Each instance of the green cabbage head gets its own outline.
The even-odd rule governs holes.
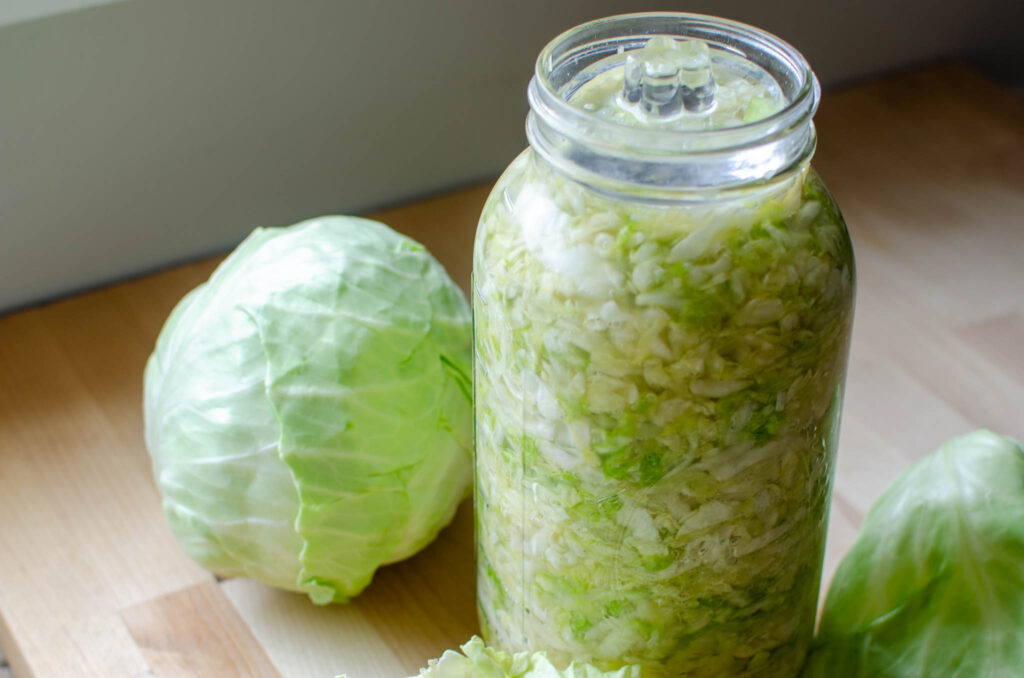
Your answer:
[[[349,217],[325,217],[288,227],[256,230],[217,269],[209,280],[185,296],[168,318],[144,373],[145,432],[167,520],[187,554],[218,575],[250,577],[281,588],[305,592],[316,604],[345,600],[364,590],[378,566],[406,558],[425,546],[451,519],[470,482],[472,426],[470,373],[471,316],[463,294],[423,246],[377,222]]]
[[[987,431],[979,431],[949,441],[898,478],[870,510],[852,549],[842,561],[828,592],[816,646],[804,673],[809,678],[896,678],[930,676],[949,678],[1008,678],[1024,675],[1024,450],[1017,442]]]

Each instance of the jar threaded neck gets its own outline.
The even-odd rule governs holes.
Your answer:
[[[551,164],[576,179],[605,190],[655,195],[730,189],[766,183],[806,165],[814,151],[816,140],[812,119],[820,97],[820,87],[805,58],[796,49],[775,36],[745,24],[703,15],[674,13],[644,13],[610,17],[576,27],[554,39],[541,51],[528,92],[531,110],[527,120],[527,133],[532,147]],[[741,59],[772,78],[783,98],[782,109],[754,122],[711,129],[669,129],[658,126],[640,126],[602,117],[572,103],[570,98],[596,76],[622,66],[650,41],[664,36],[681,41],[701,41],[709,46],[713,59]]]

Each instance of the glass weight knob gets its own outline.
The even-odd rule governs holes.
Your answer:
[[[707,113],[714,105],[715,82],[712,75],[710,49],[704,41],[692,39],[677,40],[663,35],[651,38],[642,49],[632,51],[627,55],[621,99],[626,103],[640,106],[645,114],[653,118],[668,119],[686,113]]]

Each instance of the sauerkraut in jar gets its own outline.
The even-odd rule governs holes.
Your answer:
[[[836,204],[809,165],[815,142],[811,117],[817,105],[818,85],[802,57],[779,39],[742,24],[696,15],[648,14],[617,17],[577,27],[543,50],[530,89],[529,148],[506,169],[483,210],[474,253],[477,587],[481,623],[488,642],[513,650],[546,650],[556,663],[582,659],[606,668],[639,662],[649,676],[792,676],[802,664],[814,625],[852,315],[854,274],[851,242]]]

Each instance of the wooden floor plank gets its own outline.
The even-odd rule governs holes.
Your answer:
[[[993,367],[1015,381],[1020,388],[1024,390],[1024,310],[988,318],[978,322],[967,324],[956,329],[956,334],[988,360]],[[1019,413],[1018,422],[1024,425],[1024,413]],[[1018,406],[1024,406],[1024,397],[1020,397],[1017,402]],[[1024,296],[1024,290],[1019,290],[1020,296]],[[1023,440],[1024,434],[1019,434]]]
[[[349,678],[383,678],[409,675],[402,662],[381,637],[375,626],[356,605],[340,604],[321,607],[312,605],[305,595],[276,590],[254,581],[235,579],[221,583],[226,594],[250,626],[255,636],[286,678],[328,678],[344,672]]]
[[[280,674],[265,651],[216,582],[211,580],[126,608],[121,615],[147,662],[153,678],[278,678]]]
[[[11,655],[12,666],[19,675],[64,676],[76,671],[86,675],[135,675],[146,667],[116,612],[122,607],[211,577],[182,555],[163,523],[159,496],[150,477],[148,460],[139,448],[140,339],[103,312],[105,295],[98,295],[63,307],[58,313],[42,309],[13,315],[0,322],[0,370],[7,376],[0,392],[0,473],[5,489],[0,495],[0,514],[5,528],[0,531],[0,622],[19,647]]]

